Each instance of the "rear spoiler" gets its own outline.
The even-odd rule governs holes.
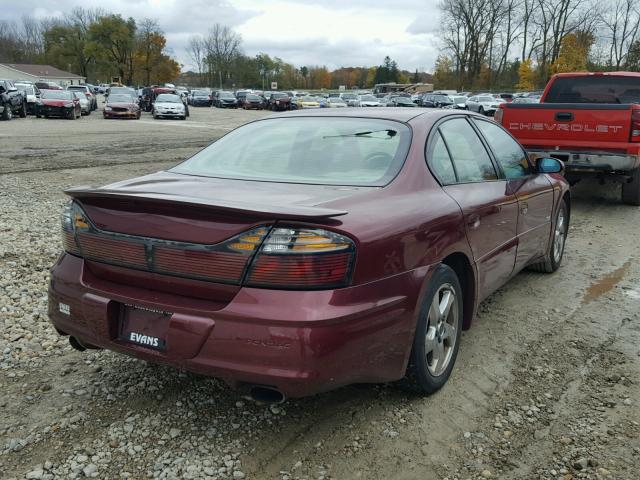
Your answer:
[[[311,206],[287,205],[268,205],[256,203],[249,203],[237,202],[229,203],[213,199],[154,192],[128,191],[82,187],[74,187],[64,191],[65,194],[75,199],[89,201],[93,199],[111,199],[157,203],[189,206],[205,208],[225,213],[248,215],[267,218],[317,220],[346,215],[348,211]]]

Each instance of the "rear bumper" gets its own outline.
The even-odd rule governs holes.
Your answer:
[[[321,291],[281,291],[243,287],[225,307],[202,308],[202,301],[190,303],[190,298],[110,282],[95,277],[83,259],[64,253],[52,269],[49,291],[49,318],[59,331],[76,337],[82,342],[152,361],[223,379],[234,389],[256,384],[275,387],[285,395],[295,397],[310,395],[353,383],[385,382],[401,378],[404,374],[411,348],[415,326],[416,309],[422,286],[431,270],[427,267],[369,284],[344,289]],[[166,337],[166,352],[158,352],[120,340],[118,334],[120,313],[123,304],[172,312]],[[69,314],[61,312],[60,304],[69,305]]]
[[[42,115],[53,116],[58,116],[63,117],[69,116],[73,109],[65,107],[52,107],[47,106],[43,107],[39,107],[36,112],[37,113]]]
[[[156,111],[154,114],[158,117],[162,117],[179,118],[186,116],[186,111],[184,112],[179,113],[175,112],[167,113],[161,113]]]
[[[529,151],[539,157],[550,157],[559,159],[564,162],[567,173],[581,174],[582,173],[625,173],[640,167],[640,155],[616,154],[601,152],[578,152],[529,149]]]
[[[103,114],[104,118],[136,118],[139,114],[138,112],[126,111],[111,111],[109,112],[103,111]]]

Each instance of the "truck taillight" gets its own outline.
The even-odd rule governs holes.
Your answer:
[[[505,105],[501,105],[495,110],[494,117],[495,123],[502,124],[502,120],[504,111],[503,112],[504,106]]]
[[[632,109],[631,136],[631,142],[640,142],[640,109]]]
[[[245,285],[255,287],[292,289],[316,289],[345,287],[350,283],[355,254],[355,246],[352,240],[342,235],[322,229],[288,227],[286,228],[273,228],[259,249],[247,275]]]

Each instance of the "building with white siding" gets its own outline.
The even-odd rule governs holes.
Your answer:
[[[14,81],[21,80],[27,80],[32,82],[41,81],[47,81],[56,83],[63,87],[68,85],[85,83],[87,77],[85,77],[61,70],[55,67],[48,65],[20,64],[14,64],[4,63],[0,65],[0,78]]]

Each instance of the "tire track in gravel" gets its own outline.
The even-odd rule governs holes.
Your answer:
[[[217,140],[220,136],[214,136],[209,140],[195,139],[189,140],[157,142],[147,145],[141,145],[140,142],[121,143],[111,149],[96,150],[96,146],[76,148],[72,151],[63,148],[53,149],[46,149],[46,155],[37,150],[32,154],[22,152],[13,156],[7,155],[4,164],[0,165],[0,175],[7,175],[21,173],[48,172],[52,171],[113,166],[124,164],[130,164],[153,163],[158,162],[158,154],[163,154],[163,160],[173,160],[177,163],[205,146],[212,141]],[[167,159],[166,151],[171,151],[171,155]]]

